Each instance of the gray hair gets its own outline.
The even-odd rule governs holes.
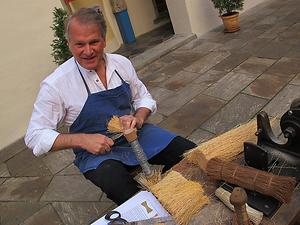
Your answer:
[[[96,6],[97,7],[87,8],[82,8],[80,9],[72,15],[67,18],[65,22],[65,36],[68,41],[69,39],[69,31],[70,25],[72,20],[76,18],[80,23],[92,24],[96,24],[99,28],[101,34],[104,39],[106,35],[106,23],[104,17],[100,8]]]

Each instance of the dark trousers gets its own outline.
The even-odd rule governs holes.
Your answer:
[[[119,205],[127,200],[140,190],[139,184],[134,180],[131,174],[132,171],[138,168],[138,166],[128,166],[119,161],[115,160],[104,160],[96,169],[88,171],[84,173],[85,178],[89,180],[97,186],[100,187],[103,192],[106,193],[107,197]],[[150,159],[149,162],[150,164],[161,165],[165,165],[163,172],[167,171],[181,160],[184,152],[189,149],[196,147],[196,144],[184,138],[178,136],[173,139],[169,145],[159,153]]]

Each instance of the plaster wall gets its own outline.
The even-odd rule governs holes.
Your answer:
[[[1,58],[0,63],[0,127],[0,149],[12,143],[24,135],[31,114],[33,103],[36,97],[40,82],[50,73],[51,73],[56,66],[53,62],[50,45],[53,39],[53,33],[50,27],[52,24],[52,12],[55,6],[61,7],[59,0],[44,1],[28,0],[24,1],[19,0],[15,1],[1,1],[0,28],[1,32],[0,39]]]
[[[174,30],[176,34],[183,33],[194,33],[199,36],[219,25],[223,23],[222,22],[218,14],[218,10],[214,8],[213,3],[208,0],[166,0],[170,15]],[[241,13],[251,8],[260,3],[267,1],[268,0],[245,0],[244,4],[244,8]]]
[[[156,16],[152,0],[126,0],[128,11],[128,12],[132,25],[136,37],[137,37],[156,28],[162,24],[154,24],[154,19],[155,21]]]

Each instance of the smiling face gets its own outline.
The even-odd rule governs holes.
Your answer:
[[[102,65],[101,62],[103,58],[104,50],[106,44],[105,39],[102,35],[97,24],[91,23],[81,23],[75,18],[70,21],[68,36],[68,42],[69,48],[72,54],[82,67],[89,70],[97,70]]]

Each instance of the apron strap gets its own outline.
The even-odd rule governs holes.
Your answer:
[[[117,71],[116,69],[115,71],[116,73],[121,80],[123,84],[125,81],[124,80]]]
[[[89,96],[91,94],[90,90],[85,80],[79,67],[75,59],[74,60],[80,74],[83,81],[88,94]]]
[[[74,60],[76,65],[81,77],[83,81],[88,94],[89,95],[91,94],[90,90],[86,82],[80,69],[75,59]],[[116,69],[115,71],[116,73],[122,82],[122,83],[126,82],[124,80],[117,71]]]

